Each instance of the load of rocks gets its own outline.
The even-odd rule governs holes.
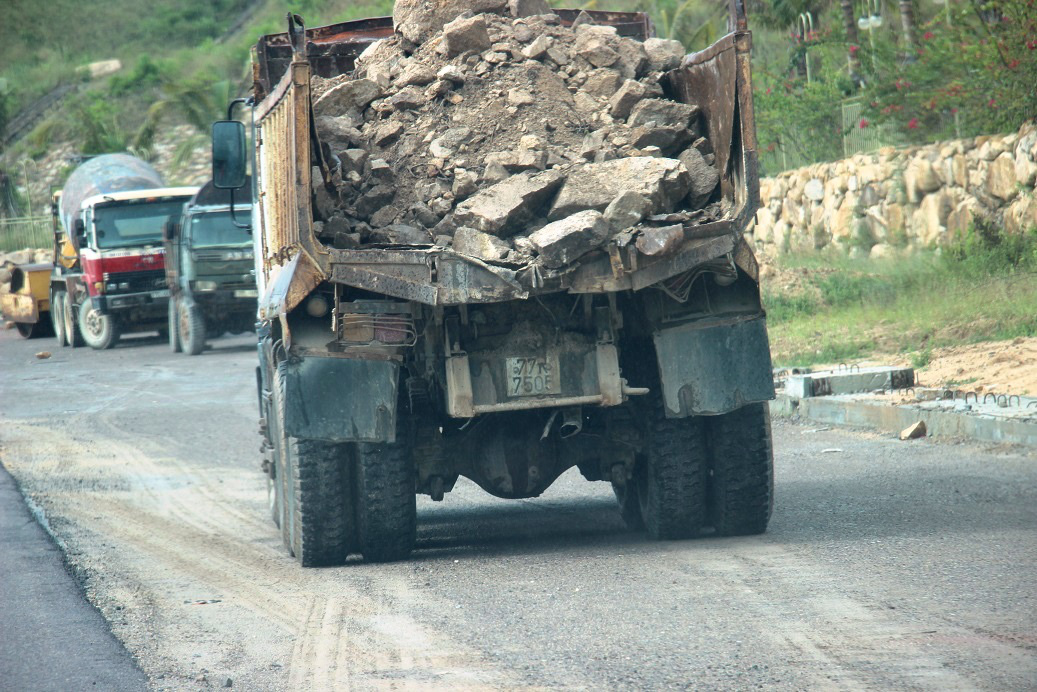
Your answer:
[[[720,218],[724,210],[713,200],[719,180],[709,142],[701,136],[698,106],[667,98],[663,76],[679,65],[685,53],[679,42],[654,38],[643,42],[620,36],[614,27],[596,24],[583,12],[566,28],[542,0],[400,0],[395,9],[396,35],[373,44],[359,57],[354,73],[330,79],[313,78],[313,101],[316,126],[331,173],[328,181],[314,168],[314,185],[319,237],[328,244],[345,249],[371,245],[445,246],[492,264],[518,266],[536,262],[549,270],[561,268],[618,237],[652,257],[673,252],[684,238],[684,227]]]

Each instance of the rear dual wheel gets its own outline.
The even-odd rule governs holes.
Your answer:
[[[769,412],[765,402],[747,405],[721,416],[665,419],[660,408],[650,424],[645,453],[638,459],[633,478],[624,486],[615,488],[623,517],[629,528],[636,530],[643,528],[655,539],[675,539],[691,537],[710,527],[720,536],[754,535],[765,531],[773,509],[773,459]]]
[[[413,549],[416,532],[415,472],[409,444],[402,440],[392,443],[334,443],[321,440],[304,440],[288,436],[285,431],[285,402],[286,363],[282,362],[274,369],[271,396],[271,410],[268,414],[269,433],[274,442],[269,487],[269,507],[275,522],[281,528],[283,543],[304,567],[340,565],[351,553],[360,552],[368,562],[394,561],[407,557]]]
[[[58,342],[59,347],[63,347],[68,346],[65,328],[65,291],[52,291],[50,297],[50,318],[54,334]]]
[[[168,302],[167,319],[167,334],[171,351],[174,353],[180,353],[182,349],[179,334],[177,315],[177,311],[178,301],[171,297]]]

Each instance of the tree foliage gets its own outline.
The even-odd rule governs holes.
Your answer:
[[[940,138],[1012,131],[1024,121],[1037,116],[1037,4],[1032,0],[1000,0],[996,3],[973,1],[952,14],[950,25],[944,17],[935,17],[919,28],[916,52],[905,61],[890,44],[880,44],[875,52],[875,68],[866,77],[865,99],[869,106],[867,116],[870,123],[891,123],[911,141],[922,142]]]

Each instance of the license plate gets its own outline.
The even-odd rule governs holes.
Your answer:
[[[170,295],[170,291],[167,289],[164,290],[154,291],[150,295],[154,298],[168,298]]]
[[[530,396],[558,394],[560,390],[559,371],[557,357],[546,357],[548,358],[532,357],[505,358],[508,396]]]
[[[232,295],[237,298],[242,298],[257,297],[258,294],[257,289],[245,289],[241,290],[235,290]]]

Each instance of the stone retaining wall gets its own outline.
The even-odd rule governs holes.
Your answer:
[[[915,249],[941,247],[963,236],[977,216],[984,216],[1013,235],[1037,226],[1037,196],[1033,193],[1037,171],[1037,123],[1028,122],[1015,134],[986,136],[902,149],[886,148],[835,162],[816,164],[761,180],[761,205],[753,235],[756,247],[763,253],[817,250],[833,245],[852,255],[879,257]]]

